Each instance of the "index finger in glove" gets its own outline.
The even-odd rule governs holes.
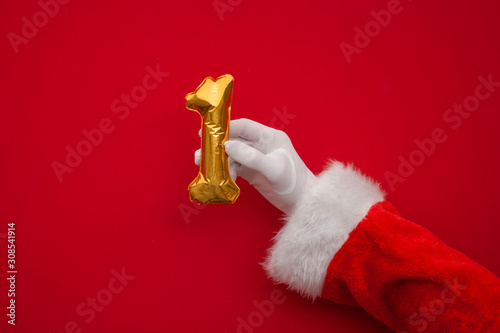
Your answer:
[[[244,118],[231,120],[230,135],[231,139],[236,138],[241,138],[247,140],[251,142],[268,142],[274,135],[275,130],[269,127],[254,121]]]
[[[250,146],[238,141],[231,140],[225,143],[226,152],[233,160],[250,169],[256,170],[262,174],[267,178],[271,180],[278,178],[281,170],[280,166],[272,159],[258,150]]]

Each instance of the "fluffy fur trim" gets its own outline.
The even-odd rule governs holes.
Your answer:
[[[350,233],[364,218],[372,205],[384,199],[384,194],[377,183],[363,175],[351,165],[346,165],[333,160],[324,171],[314,179],[291,215],[285,218],[286,223],[276,236],[267,259],[263,265],[269,275],[275,282],[288,284],[290,288],[313,300],[321,294],[328,266],[336,253],[348,239]]]

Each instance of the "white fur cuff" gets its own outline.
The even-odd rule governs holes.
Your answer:
[[[297,291],[304,296],[314,299],[321,295],[325,277],[329,263],[348,238],[350,233],[364,218],[372,205],[384,199],[384,194],[376,183],[356,170],[352,166],[333,161],[328,166],[326,170],[316,177],[291,215],[286,218],[286,223],[276,236],[274,242],[264,266],[270,277],[276,282],[288,284],[290,288]]]

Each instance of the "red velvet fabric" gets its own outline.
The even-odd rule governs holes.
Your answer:
[[[401,217],[394,207],[386,201],[374,204],[365,218],[350,235],[343,247],[336,253],[328,268],[321,297],[340,303],[360,306],[373,316],[397,332],[500,332],[500,279],[495,275],[460,252],[451,248],[426,229]]]

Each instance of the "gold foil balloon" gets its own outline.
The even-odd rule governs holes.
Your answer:
[[[199,112],[201,116],[201,154],[200,169],[197,176],[188,187],[190,198],[206,204],[233,203],[239,195],[240,189],[230,176],[228,157],[225,151],[224,143],[229,139],[229,129],[233,82],[234,78],[227,74],[219,77],[215,80],[211,77],[207,77],[198,87],[195,91],[186,95],[186,105],[187,109]]]

